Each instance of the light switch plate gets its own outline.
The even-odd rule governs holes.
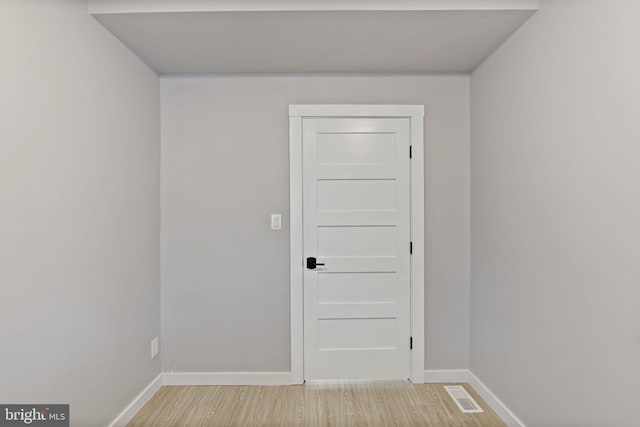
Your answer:
[[[280,214],[272,214],[271,217],[271,230],[281,230],[282,228],[282,215]]]
[[[151,341],[151,359],[153,359],[158,355],[159,351],[159,339],[160,338],[156,337]]]

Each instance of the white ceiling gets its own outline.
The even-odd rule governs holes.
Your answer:
[[[537,10],[538,2],[528,0],[236,0],[90,0],[90,12],[113,33],[155,70],[162,74],[201,73],[437,73],[470,72],[502,43]]]

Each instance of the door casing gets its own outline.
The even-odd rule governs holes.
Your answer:
[[[413,344],[411,355],[410,380],[415,383],[424,383],[425,349],[425,320],[424,280],[425,274],[424,239],[424,106],[420,105],[289,105],[290,147],[290,269],[291,347],[291,384],[304,384],[304,316],[303,281],[304,269],[303,246],[303,214],[302,123],[305,118],[332,117],[391,118],[408,118],[410,122],[410,143],[412,152],[410,181],[411,193],[411,240],[413,244],[413,251],[411,259],[411,333]]]

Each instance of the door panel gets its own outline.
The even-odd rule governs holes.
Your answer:
[[[395,244],[396,240],[395,231],[395,226],[319,226],[317,229],[318,236],[317,253],[319,257],[377,257],[384,256],[393,257],[396,252]]]
[[[377,180],[373,179],[363,180],[350,179],[352,180],[318,180],[318,208],[319,212],[352,212],[366,211],[370,212],[385,211],[394,211],[396,207],[396,199],[395,180]]]
[[[326,264],[313,270],[304,269],[304,379],[396,379],[409,377],[410,361],[409,345],[410,325],[410,208],[409,119],[389,118],[366,119],[362,118],[304,118],[303,123],[303,197],[304,257],[316,257],[318,263]]]
[[[393,350],[396,346],[396,339],[395,335],[396,325],[396,318],[348,318],[346,319],[320,319],[318,323],[318,346],[319,350],[352,350],[356,349],[371,350]]]
[[[395,273],[382,272],[376,273],[336,273],[320,272],[318,275],[318,304],[336,304],[379,303],[389,303],[393,304],[397,302]]]
[[[319,165],[343,164],[357,164],[361,165],[370,164],[374,165],[395,164],[396,146],[395,135],[392,133],[385,133],[365,132],[364,128],[360,128],[360,132],[346,133],[323,133],[317,135],[317,157]]]

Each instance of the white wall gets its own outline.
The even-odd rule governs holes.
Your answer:
[[[302,103],[389,103],[426,105],[426,345],[426,366],[430,369],[468,367],[469,177],[469,76],[435,77],[280,76],[242,77],[170,77],[162,79],[163,151],[162,155],[163,335],[163,369],[170,371],[290,371],[288,226],[281,232],[269,231],[269,213],[284,213],[283,222],[288,224],[288,105]]]
[[[7,0],[0,5],[0,292],[0,403],[71,403],[71,426],[105,426],[160,372],[159,360],[150,360],[149,341],[159,334],[159,79],[88,14],[85,0]]]
[[[472,76],[472,228],[471,369],[529,426],[637,426],[640,397],[640,194],[640,25],[640,3],[635,0],[542,0],[541,10]]]

